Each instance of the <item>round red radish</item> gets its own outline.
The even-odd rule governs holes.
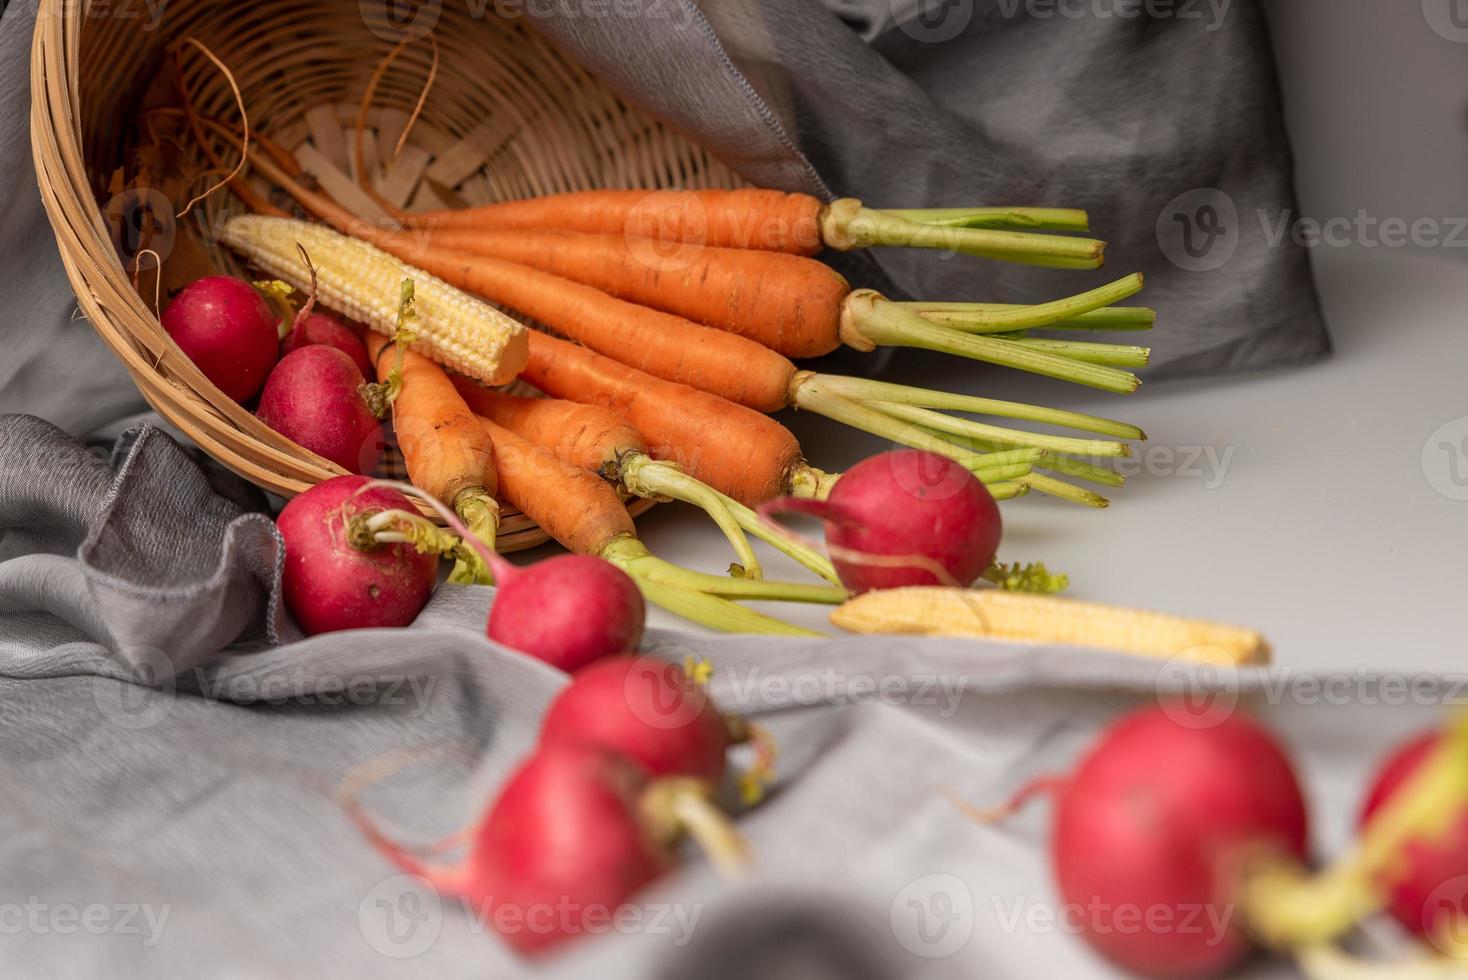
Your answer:
[[[361,476],[342,476],[323,482],[289,501],[276,520],[286,547],[282,587],[286,603],[297,624],[309,635],[347,629],[408,626],[427,603],[436,582],[438,559],[434,554],[420,554],[411,543],[377,544],[350,539],[366,518],[390,509],[417,513],[406,497],[391,488],[377,488],[357,493],[369,480]]]
[[[364,377],[375,376],[375,370],[364,342],[360,335],[331,314],[314,311],[293,327],[281,344],[282,356],[309,345],[322,345],[340,350],[351,358]]]
[[[578,671],[547,709],[540,736],[541,745],[586,743],[615,751],[638,763],[654,776],[691,776],[717,784],[724,775],[727,752],[733,742],[730,725],[705,692],[679,665],[650,657],[620,656],[600,660]]]
[[[1251,948],[1238,914],[1238,881],[1247,862],[1265,853],[1304,861],[1307,820],[1302,794],[1287,755],[1272,735],[1242,714],[1222,714],[1181,724],[1167,708],[1147,708],[1126,716],[1106,730],[1060,791],[1052,837],[1052,856],[1064,906],[1091,944],[1123,967],[1145,974],[1179,977],[1215,974],[1237,963]]]
[[[492,901],[492,922],[509,944],[521,952],[532,953],[584,932],[597,918],[605,922],[638,891],[675,864],[672,852],[651,832],[641,808],[648,785],[646,775],[631,761],[589,746],[567,745],[539,749],[510,779],[478,833],[470,861],[475,881],[465,889],[470,895]]]
[[[1464,811],[1448,824],[1444,832],[1432,839],[1412,841],[1404,848],[1400,866],[1401,875],[1391,889],[1390,911],[1407,929],[1429,941],[1448,939],[1467,925],[1463,910],[1468,908],[1468,811]],[[1441,734],[1434,731],[1418,736],[1399,748],[1385,763],[1379,772],[1364,802],[1361,820],[1363,825],[1405,785],[1439,744]]]
[[[310,345],[287,354],[272,371],[262,393],[256,415],[272,429],[352,473],[370,472],[376,465],[379,454],[378,435],[380,424],[359,391],[365,379],[347,354],[325,345]]]
[[[634,581],[623,571],[601,558],[583,555],[563,555],[520,568],[503,561],[494,562],[497,588],[486,628],[489,639],[538,658],[564,671],[574,671],[597,659],[636,651],[642,635],[646,613],[644,600]]]
[[[993,563],[1003,528],[997,504],[981,482],[954,460],[918,450],[902,450],[878,455],[858,463],[837,480],[826,501],[786,498],[766,504],[764,512],[794,511],[823,518],[828,549],[841,583],[854,593],[908,586],[971,584]]]
[[[263,297],[248,282],[228,276],[208,276],[195,281],[180,291],[162,314],[161,323],[173,340],[211,382],[236,402],[244,402],[259,393],[278,356],[278,323]]]

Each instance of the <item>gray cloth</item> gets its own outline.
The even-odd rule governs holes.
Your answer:
[[[696,855],[636,900],[640,926],[587,940],[533,966],[513,959],[473,907],[401,876],[356,833],[332,795],[364,763],[381,767],[364,802],[394,837],[427,844],[472,823],[535,739],[541,710],[565,679],[550,667],[490,643],[482,633],[492,589],[443,586],[410,631],[355,631],[272,646],[267,630],[290,628],[279,612],[279,540],[266,519],[214,493],[201,469],[165,434],[146,426],[126,434],[112,463],[44,422],[16,416],[0,419],[0,776],[0,972],[15,977],[425,977],[780,978],[1010,977],[1110,975],[1061,922],[1044,857],[1045,805],[1000,826],[973,826],[940,790],[980,802],[996,802],[1030,775],[1065,769],[1108,718],[1162,694],[1206,692],[1256,708],[1297,754],[1316,815],[1316,840],[1324,852],[1340,847],[1368,765],[1390,740],[1438,720],[1424,697],[1415,708],[1338,703],[1283,673],[1200,674],[1099,652],[895,638],[849,638],[841,642],[701,637],[654,630],[644,649],[663,658],[707,657],[716,667],[711,690],[721,706],[757,718],[782,746],[778,780],[767,800],[738,819],[758,861],[747,881],[723,884]],[[249,623],[218,610],[251,610]]]
[[[896,248],[829,256],[855,283],[923,299],[1022,302],[1056,298],[1136,270],[1149,280],[1141,301],[1160,311],[1151,378],[1255,369],[1308,362],[1329,351],[1304,249],[1271,233],[1280,215],[1295,211],[1292,164],[1264,16],[1256,0],[1147,6],[1179,15],[1125,17],[1114,12],[1142,4],[1029,3],[1024,0],[824,0],[639,1],[617,7],[636,16],[575,16],[576,0],[527,5],[528,20],[629,99],[686,132],[755,183],[824,196],[854,196],[879,207],[1036,204],[1087,208],[1097,236],[1109,240],[1107,269],[1095,272],[1055,272]],[[848,356],[852,371],[873,362]]]

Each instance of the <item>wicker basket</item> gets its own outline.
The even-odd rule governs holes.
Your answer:
[[[166,5],[124,0],[97,5],[41,0],[32,61],[32,143],[39,184],[80,309],[124,364],[149,403],[219,462],[266,490],[289,496],[344,471],[275,433],[213,386],[167,337],[154,313],[158,274],[146,275],[152,256],[121,258],[107,214],[147,109],[174,92],[172,51],[201,114],[236,122],[235,97],[220,71],[182,37],[195,37],[227,64],[241,88],[252,130],[293,151],[302,168],[361,214],[382,214],[353,183],[355,126],[360,100],[374,68],[402,38],[430,25],[442,59],[430,94],[401,154],[391,155],[431,68],[433,47],[425,41],[408,44],[379,87],[366,129],[367,169],[379,192],[408,211],[596,187],[733,187],[737,178],[700,148],[631,107],[519,20],[500,19],[490,3],[475,17],[469,5],[426,3],[406,22],[389,22],[380,0],[274,0],[245,4],[220,0],[172,0]],[[175,232],[202,245],[195,258],[220,271],[238,271],[231,256],[212,246],[208,231],[241,206],[232,193],[220,189],[159,242],[173,242]],[[534,546],[546,537],[527,517],[506,507],[500,541],[505,550]],[[219,177],[196,146],[185,146],[195,191]],[[230,167],[238,151],[221,142],[215,149]],[[159,246],[164,268],[186,260]]]

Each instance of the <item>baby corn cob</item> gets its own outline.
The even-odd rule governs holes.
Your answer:
[[[1226,665],[1267,664],[1270,650],[1260,634],[1252,630],[1200,620],[1053,597],[988,589],[964,589],[933,587],[912,587],[866,593],[849,601],[831,613],[831,621],[840,628],[858,633],[964,636],[1023,643],[1088,646],[1163,659],[1174,658]]]
[[[360,240],[344,236],[322,225],[282,218],[244,214],[227,221],[221,239],[269,275],[284,280],[303,290],[311,285],[311,273],[297,246],[303,247],[316,271],[319,302],[392,338],[397,327],[399,286],[406,277],[414,281],[418,314],[411,349],[463,375],[494,386],[511,382],[527,364],[529,339],[524,325],[435,277],[414,268]]]

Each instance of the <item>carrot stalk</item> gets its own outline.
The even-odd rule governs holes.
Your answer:
[[[734,550],[739,563],[730,570],[739,578],[758,579],[763,577],[760,563],[746,536],[717,491],[683,473],[670,464],[657,462],[643,455],[626,460],[621,467],[620,477],[622,486],[635,495],[652,499],[662,497],[684,501],[702,509],[712,518]]]
[[[1009,341],[1019,346],[1047,352],[1087,363],[1134,369],[1146,367],[1150,361],[1151,349],[1147,347],[1104,343],[1096,343],[1047,338],[1035,338],[1022,336]]]
[[[636,584],[648,600],[674,614],[723,632],[812,637],[823,637],[821,633],[803,628],[743,607],[727,600],[689,589],[672,586],[657,580],[638,578]]]
[[[1016,311],[1024,311],[1033,308],[1022,304],[931,302],[900,302],[902,307],[940,325],[971,333],[1004,333],[1017,328],[1010,323]],[[1124,331],[1149,330],[1155,326],[1157,312],[1147,307],[1110,306],[1042,324],[1045,329]]]
[[[993,426],[923,408],[900,404],[899,403],[870,403],[873,409],[901,421],[967,438],[985,440],[1007,447],[1031,447],[1052,452],[1083,456],[1124,457],[1131,455],[1130,445],[1122,442],[1061,437]]]
[[[1053,268],[1093,269],[1102,266],[1104,259],[1104,243],[1096,240],[1035,233],[914,222],[885,212],[862,208],[849,218],[838,216],[834,206],[826,225],[826,241],[839,249],[843,240],[852,248],[879,246],[914,247],[938,249],[1011,262]],[[830,230],[839,222],[839,232]]]
[[[1019,478],[1015,481],[1043,494],[1098,509],[1108,507],[1110,503],[1108,499],[1091,491],[1043,474],[1033,472]]]
[[[1147,436],[1143,430],[1131,424],[1080,413],[982,397],[939,392],[874,380],[821,375],[821,383],[831,391],[852,400],[894,403],[933,409],[945,409],[1060,426],[1127,440],[1145,440]]]
[[[1019,482],[1007,481],[986,486],[992,496],[997,502],[1016,498],[1027,494],[1029,490],[1028,486]]]
[[[1024,447],[1027,451],[1020,457],[1006,456],[996,461],[934,437],[918,426],[905,423],[893,415],[849,400],[826,389],[820,381],[813,378],[801,386],[801,405],[810,405],[821,413],[896,443],[946,456],[962,464],[982,480],[995,465],[1006,474],[998,479],[1011,479],[1020,474],[1010,472],[1010,466],[1028,456],[1027,466],[1045,456],[1045,450],[1034,447]]]
[[[996,309],[987,309],[981,304],[942,304],[904,303],[899,305],[926,317],[931,312],[945,311],[967,314],[962,322],[1015,329],[1043,326],[1076,318],[1116,304],[1140,292],[1144,285],[1144,274],[1135,273],[1094,289],[1061,299],[1028,306],[1007,306]]]
[[[880,209],[882,214],[907,221],[948,227],[1062,231],[1086,233],[1090,231],[1089,215],[1083,210],[1035,207],[1000,208],[996,207],[974,208],[900,209]]]
[[[1113,368],[1076,362],[1064,357],[1023,347],[1012,342],[979,335],[971,335],[936,325],[869,290],[861,290],[851,295],[846,311],[852,330],[875,346],[906,346],[953,354],[1118,393],[1126,394],[1136,390],[1141,383],[1135,375]]]

